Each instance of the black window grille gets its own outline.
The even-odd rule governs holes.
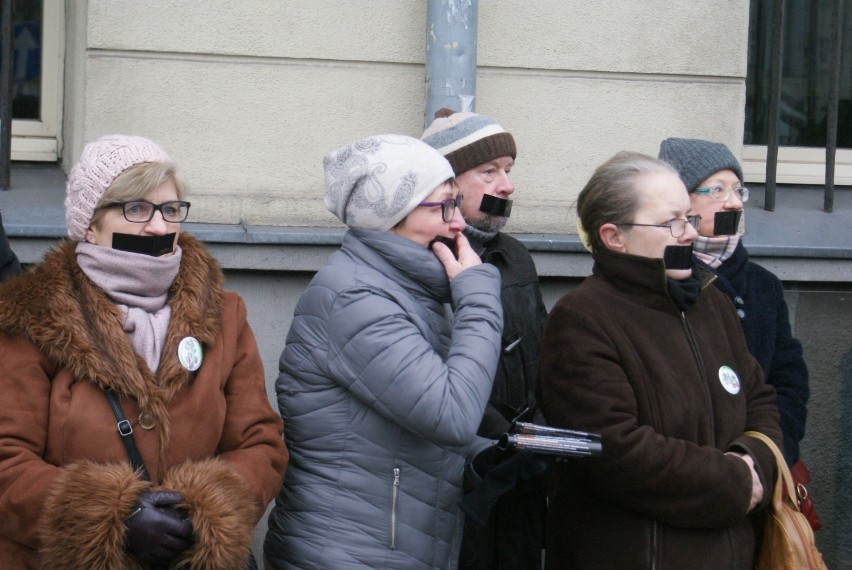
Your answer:
[[[778,153],[779,146],[824,147],[826,155],[824,211],[833,211],[835,161],[837,148],[852,148],[852,19],[852,0],[751,0],[750,12],[745,144],[767,145],[765,204],[767,210],[774,210]]]

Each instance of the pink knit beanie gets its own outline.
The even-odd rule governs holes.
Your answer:
[[[87,144],[84,148],[80,159],[69,172],[67,181],[65,206],[68,237],[76,241],[83,241],[97,205],[106,190],[120,174],[130,167],[144,162],[171,162],[170,157],[163,148],[149,139],[137,136],[117,135],[107,135]]]

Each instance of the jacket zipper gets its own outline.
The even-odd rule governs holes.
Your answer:
[[[397,514],[398,493],[400,482],[400,468],[396,467],[393,470],[392,503],[391,502],[390,532],[390,549],[395,550],[396,512]]]
[[[714,416],[712,412],[713,408],[712,400],[707,383],[707,378],[705,365],[698,349],[698,345],[695,339],[693,331],[684,311],[681,311],[682,320],[688,341],[698,367],[704,389],[704,393],[707,400],[708,406],[711,411],[710,417],[710,433],[715,445],[715,425]]]
[[[658,540],[659,524],[655,519],[652,526],[651,549],[651,559],[650,570],[657,570],[658,566],[657,562],[659,557],[658,554]]]

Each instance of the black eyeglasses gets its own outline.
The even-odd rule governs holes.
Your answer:
[[[676,218],[660,224],[623,223],[614,224],[620,226],[635,226],[658,227],[668,227],[673,238],[679,238],[685,233],[687,223],[697,230],[700,224],[701,215],[692,215],[685,218]]]
[[[455,212],[456,208],[461,208],[463,196],[460,194],[453,198],[446,199],[439,202],[422,202],[418,204],[418,206],[425,207],[434,207],[441,206],[442,210],[442,220],[447,223],[451,221]]]
[[[116,202],[108,204],[107,207],[121,207],[126,221],[137,223],[148,223],[153,217],[155,212],[159,211],[166,222],[178,223],[186,220],[190,206],[190,202],[184,201],[169,201],[159,204],[154,204],[145,200],[136,200],[138,201]]]

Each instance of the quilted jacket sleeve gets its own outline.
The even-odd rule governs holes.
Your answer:
[[[502,312],[499,293],[500,279],[495,267],[485,264],[465,270],[451,282],[455,310],[451,345],[445,362],[394,299],[375,288],[359,287],[342,292],[334,302],[329,319],[329,367],[333,377],[358,398],[390,420],[439,444],[462,446],[469,444],[474,437],[490,392],[497,363],[502,325]]]

